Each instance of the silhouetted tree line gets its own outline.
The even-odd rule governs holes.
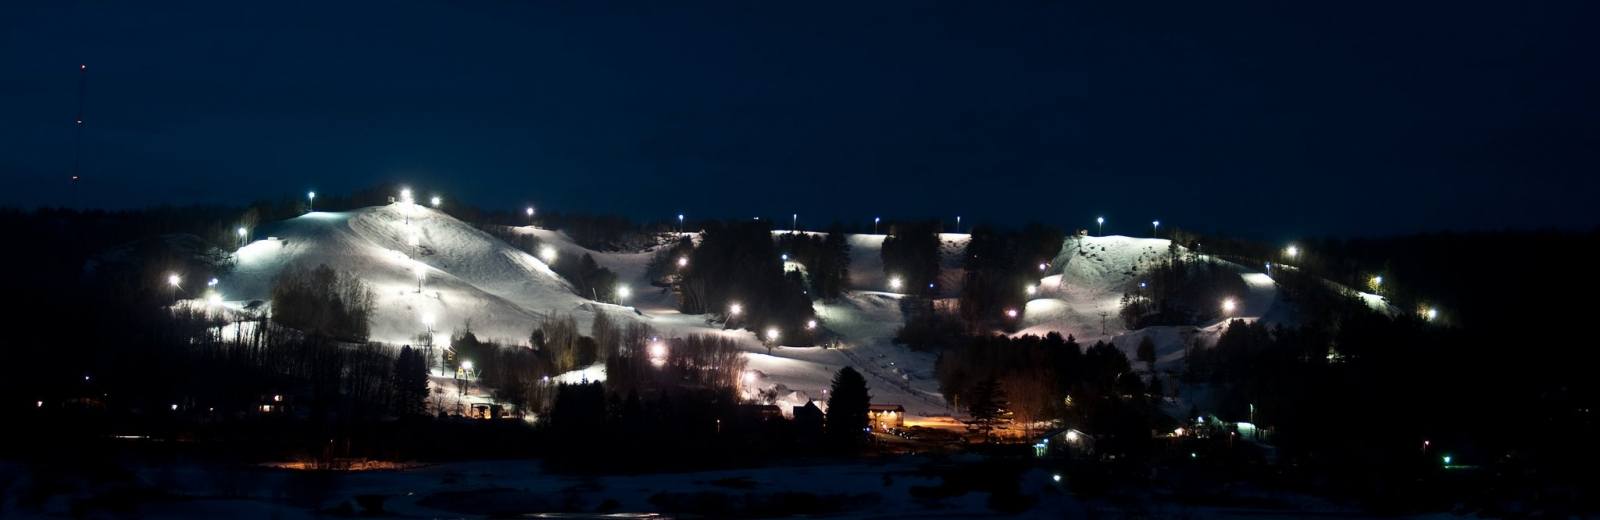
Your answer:
[[[679,310],[690,314],[711,313],[726,317],[726,327],[750,329],[762,335],[769,326],[782,332],[782,342],[787,345],[810,345],[812,340],[804,325],[815,316],[804,284],[797,273],[785,273],[767,221],[736,221],[706,226],[701,243],[694,248],[687,266],[683,268],[679,296]],[[729,309],[736,302],[742,310],[735,316]]]
[[[1140,285],[1123,294],[1119,314],[1127,328],[1132,329],[1161,325],[1194,325],[1212,320],[1223,315],[1222,301],[1230,297],[1240,304],[1248,289],[1238,272],[1231,266],[1191,254],[1180,254],[1176,246],[1171,245],[1167,256],[1139,278]]]
[[[1058,229],[1035,224],[1031,224],[1018,231],[1006,232],[990,226],[975,227],[963,254],[964,281],[959,298],[961,316],[974,331],[999,325],[1008,327],[1016,322],[1005,315],[1007,309],[1021,310],[1029,298],[1025,288],[1037,283],[1042,273],[1038,265],[1049,263],[1061,248],[1065,234]]]
[[[937,281],[940,271],[940,254],[939,223],[931,222],[898,222],[889,226],[889,232],[882,245],[881,254],[886,277],[899,277],[903,284],[901,292],[916,295],[933,295],[937,289],[931,286]]]
[[[278,323],[309,334],[353,342],[361,342],[367,340],[373,303],[372,292],[366,284],[350,273],[335,270],[323,264],[311,269],[300,265],[291,265],[283,270],[274,281],[271,293],[273,319]]]
[[[840,297],[848,286],[849,247],[844,234],[838,226],[833,226],[826,235],[818,235],[798,233],[786,233],[778,237],[778,249],[789,257],[789,261],[803,266],[809,294],[814,298],[833,300]]]

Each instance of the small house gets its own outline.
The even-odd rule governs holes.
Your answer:
[[[902,428],[904,424],[905,408],[897,404],[870,404],[868,412],[869,424],[874,431],[885,431]]]

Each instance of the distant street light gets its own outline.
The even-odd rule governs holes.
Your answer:
[[[432,207],[437,208],[441,205],[442,201],[441,196],[436,195],[431,198],[430,202]]]
[[[1039,270],[1042,271],[1046,271],[1048,268],[1048,264],[1043,262],[1041,262],[1038,266]]]
[[[774,343],[778,341],[780,334],[780,330],[774,327],[769,327],[765,332],[765,336],[768,341]]]
[[[169,285],[175,288],[180,287],[181,281],[181,277],[176,274],[169,274],[167,281]]]
[[[677,266],[680,268],[686,267],[688,264],[688,258],[685,256],[680,256],[677,261]]]
[[[680,224],[679,232],[681,235],[684,231],[684,218],[685,218],[684,214],[681,213],[676,216]]]
[[[814,330],[817,325],[817,321],[813,319],[807,321],[806,325],[806,329],[810,330]]]
[[[1037,286],[1030,284],[1025,287],[1025,292],[1028,296],[1032,296],[1036,294],[1037,290]]]
[[[961,216],[956,216],[956,227],[955,231],[958,235],[961,231]]]
[[[248,230],[244,227],[240,227],[236,229],[236,233],[240,240],[242,244],[248,244]]]
[[[1103,226],[1105,221],[1104,216],[1095,218],[1099,227],[1098,235],[1103,236],[1104,234],[1103,230]]]
[[[550,264],[556,260],[557,256],[557,251],[554,247],[546,245],[540,249],[540,257],[545,263]]]
[[[314,201],[316,197],[316,192],[312,191],[307,192],[308,204],[308,211],[314,211]]]
[[[792,218],[791,231],[798,231],[797,220],[798,216],[797,213],[792,214]]]
[[[738,316],[742,313],[743,309],[741,304],[737,303],[733,303],[729,305],[729,315],[734,317]]]
[[[1300,252],[1297,246],[1291,244],[1284,249],[1285,256],[1292,260],[1296,258]]]
[[[1236,310],[1237,304],[1234,298],[1229,297],[1224,299],[1221,305],[1221,307],[1224,313],[1230,315]]]
[[[535,214],[535,210],[533,206],[529,206],[525,208],[525,213],[529,220],[529,225],[531,226],[533,222],[533,218]]]
[[[615,293],[619,303],[623,302],[631,296],[631,291],[629,287],[625,285],[620,285],[615,288]]]
[[[1018,317],[1019,313],[1017,309],[1013,308],[1009,308],[1005,310],[1005,315],[1009,318],[1014,319]]]
[[[902,288],[903,284],[902,279],[898,276],[892,276],[889,281],[889,288],[894,291],[898,291]]]
[[[1160,222],[1159,220],[1152,220],[1152,227],[1153,237],[1159,237],[1158,229]]]

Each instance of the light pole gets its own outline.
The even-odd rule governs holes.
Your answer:
[[[525,213],[529,220],[529,225],[532,226],[533,224],[533,218],[535,214],[535,210],[533,206],[529,206],[525,209]]]
[[[1103,227],[1105,219],[1101,216],[1096,218],[1097,223],[1098,227],[1098,236],[1104,236]]]
[[[958,235],[961,231],[961,216],[957,215],[955,221],[956,219],[956,228],[955,230]]]
[[[874,223],[873,234],[878,234],[879,226],[880,221],[881,217],[875,217],[874,219]]]
[[[167,278],[168,285],[171,287],[173,303],[176,303],[178,290],[181,290],[181,283],[182,279],[181,276],[175,273],[170,273]]]
[[[1159,237],[1158,228],[1160,224],[1160,220],[1152,220],[1152,229],[1153,237]]]
[[[631,295],[631,291],[629,287],[625,285],[618,285],[615,290],[615,294],[619,305],[623,303]]]
[[[314,212],[314,201],[316,197],[316,191],[310,191],[307,193],[308,203],[308,212]]]
[[[797,221],[798,216],[797,213],[793,213],[792,216],[791,232],[798,232]]]
[[[430,202],[433,208],[437,208],[440,207],[442,200],[440,196],[436,195],[431,198]]]
[[[239,238],[241,246],[248,244],[248,231],[245,227],[241,227],[237,228],[236,233]]]
[[[679,233],[682,234],[685,228],[684,221],[684,214],[680,213],[677,216],[680,226]]]

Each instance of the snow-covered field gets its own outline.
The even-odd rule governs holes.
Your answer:
[[[542,316],[571,313],[585,332],[596,311],[648,324],[666,336],[714,334],[738,340],[748,361],[747,393],[774,388],[784,408],[822,400],[835,372],[848,365],[867,375],[875,402],[903,404],[911,415],[925,417],[950,415],[932,372],[935,356],[894,345],[891,338],[903,323],[899,294],[889,293],[880,255],[884,235],[850,235],[850,293],[837,301],[814,305],[822,326],[843,340],[837,349],[778,347],[769,352],[751,332],[724,330],[708,323],[705,316],[678,313],[670,290],[651,286],[645,272],[654,251],[604,252],[587,250],[560,231],[522,227],[515,231],[535,236],[555,253],[550,263],[576,262],[586,253],[617,274],[633,295],[622,305],[600,304],[578,294],[542,260],[443,213],[418,205],[400,203],[345,212],[316,212],[261,227],[258,239],[236,251],[237,269],[217,286],[231,306],[269,298],[272,280],[290,264],[325,265],[353,272],[373,287],[376,298],[371,337],[378,341],[404,345],[432,325],[437,346],[469,324],[478,336],[523,345]],[[1117,316],[1120,299],[1167,252],[1168,240],[1113,236],[1105,237],[1069,237],[1039,283],[1039,293],[1023,310],[1020,334],[1070,333],[1083,343],[1110,340],[1131,355],[1142,336],[1154,338],[1162,365],[1180,362],[1185,346],[1198,338],[1204,345],[1215,341],[1223,322],[1197,327],[1156,327],[1135,331],[1125,330]],[[1229,263],[1240,272],[1250,290],[1238,296],[1234,318],[1261,319],[1279,303],[1275,284],[1268,275]],[[971,235],[941,233],[940,295],[953,296],[959,292],[961,254]],[[563,381],[604,379],[601,366],[561,376]],[[424,275],[418,291],[418,270]]]

